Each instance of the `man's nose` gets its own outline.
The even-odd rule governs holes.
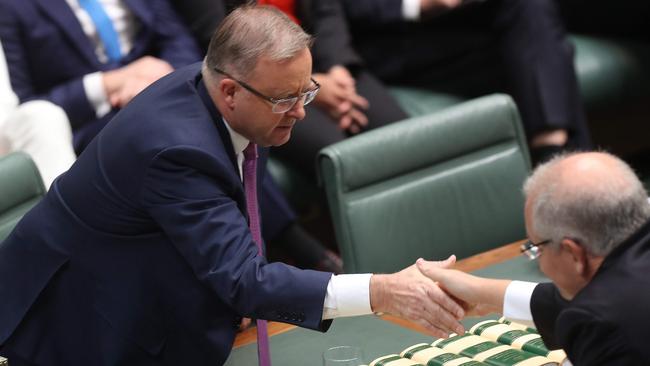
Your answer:
[[[296,119],[297,120],[301,120],[305,118],[306,114],[304,102],[304,98],[300,98],[296,103],[290,110],[286,112],[288,116],[289,116]]]

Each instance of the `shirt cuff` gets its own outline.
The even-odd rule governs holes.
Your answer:
[[[504,304],[503,313],[504,317],[511,320],[529,325],[532,324],[533,319],[530,305],[530,301],[534,290],[538,283],[519,281],[513,281],[507,286],[504,298]]]
[[[96,73],[86,74],[83,78],[83,85],[86,96],[89,102],[95,111],[97,118],[100,118],[110,112],[111,107],[103,85],[103,77],[101,72],[94,72]]]
[[[345,275],[333,275],[328,283],[327,292],[324,303],[323,320],[336,318],[371,314],[372,310],[370,305],[369,290],[371,274],[349,274]]]
[[[402,15],[405,20],[416,21],[420,19],[420,14],[421,0],[402,0]]]

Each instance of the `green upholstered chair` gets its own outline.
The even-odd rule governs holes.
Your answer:
[[[0,242],[5,239],[22,216],[34,206],[42,197],[45,193],[45,189],[39,173],[35,165],[29,156],[23,153],[17,152],[0,158]]]
[[[517,110],[512,100],[507,95],[491,95],[460,104],[434,114],[414,118],[365,133],[325,148],[320,152],[318,161],[321,178],[325,188],[346,272],[391,272],[413,263],[417,258],[442,259],[453,253],[462,258],[520,239],[524,237],[522,184],[530,170],[529,157]]]

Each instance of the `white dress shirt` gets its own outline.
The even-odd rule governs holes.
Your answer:
[[[512,281],[506,289],[504,299],[503,316],[513,321],[531,326],[534,326],[530,303],[533,292],[538,283],[519,281]]]
[[[132,49],[134,39],[141,26],[129,8],[124,5],[123,1],[117,0],[98,0],[109,18],[111,19],[114,28],[118,36],[121,52],[123,56],[128,54]],[[111,106],[108,100],[104,87],[101,72],[95,72],[84,76],[83,83],[86,96],[90,104],[94,107],[97,118],[101,118],[111,110]],[[71,9],[77,18],[84,32],[94,46],[95,54],[100,62],[105,63],[108,61],[104,45],[100,39],[95,25],[90,17],[87,13],[79,4],[78,0],[66,0]]]
[[[413,21],[417,21],[420,19],[421,11],[421,0],[402,0],[402,15],[405,20]]]
[[[353,316],[371,314],[372,310],[370,304],[369,292],[370,278],[373,274],[345,274],[343,275],[332,275],[328,285],[324,302],[324,306],[322,319],[331,319],[341,317]],[[235,131],[229,126],[228,122],[224,119],[224,123],[229,133],[237,160],[237,163],[240,175],[240,179],[243,179],[243,163],[244,159],[243,152],[248,145],[250,141]]]

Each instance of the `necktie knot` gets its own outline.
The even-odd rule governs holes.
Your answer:
[[[257,150],[257,146],[254,142],[250,142],[248,146],[244,149],[243,153],[244,155],[244,159],[247,161],[256,160],[258,157]]]

